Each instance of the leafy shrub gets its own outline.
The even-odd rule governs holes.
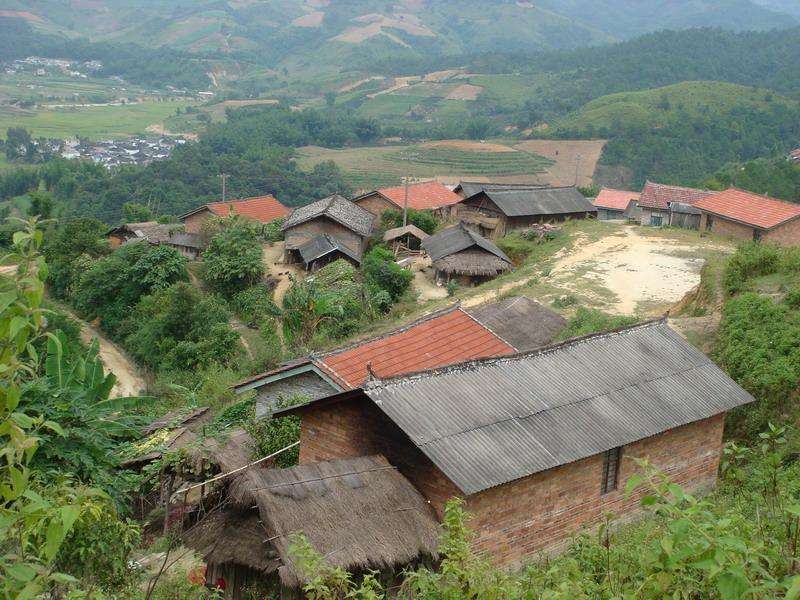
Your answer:
[[[458,282],[455,280],[450,280],[446,285],[446,289],[448,297],[452,297],[455,296],[459,288]]]
[[[800,287],[796,287],[788,291],[784,299],[784,303],[789,307],[796,310],[800,309]]]
[[[375,293],[382,290],[388,293],[393,301],[398,300],[409,288],[413,279],[413,274],[396,263],[393,253],[384,247],[377,246],[368,252],[364,258],[362,268],[367,282]]]
[[[272,299],[273,291],[268,285],[262,283],[248,288],[237,293],[233,296],[232,305],[234,311],[239,318],[246,323],[260,323],[273,317],[280,316],[281,312]]]
[[[526,258],[534,251],[534,244],[517,233],[514,233],[497,240],[496,245],[518,266],[523,263]]]
[[[43,248],[43,253],[50,267],[47,279],[47,283],[50,291],[55,298],[66,299],[74,292],[73,287],[83,270],[77,267],[79,257],[94,259],[107,255],[110,251],[108,243],[102,236],[106,229],[105,225],[94,219],[78,219],[48,231]]]
[[[574,295],[565,295],[557,298],[552,302],[552,306],[559,308],[565,308],[576,305],[578,301]]]
[[[285,221],[285,218],[278,218],[268,223],[264,228],[264,238],[269,242],[275,243],[283,241],[285,237],[282,227]]]
[[[724,285],[728,296],[747,290],[748,280],[754,277],[772,274],[779,270],[781,259],[781,254],[778,248],[770,244],[750,242],[740,246],[727,262],[724,275]]]
[[[566,328],[559,334],[558,339],[563,340],[599,332],[611,330],[632,325],[638,320],[634,317],[611,315],[598,310],[580,307],[576,310],[576,314],[569,320]]]
[[[242,290],[256,283],[263,277],[265,270],[262,258],[262,249],[255,229],[250,225],[235,218],[230,218],[222,221],[222,230],[212,237],[203,255],[202,278],[209,288],[220,293],[230,295]]]
[[[417,210],[410,207],[407,212],[407,223],[414,225],[429,235],[434,233],[438,226],[439,222],[434,213],[428,210]],[[381,216],[381,223],[385,230],[403,226],[403,210],[385,210]]]

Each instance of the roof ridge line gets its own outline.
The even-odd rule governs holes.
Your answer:
[[[402,374],[383,379],[378,379],[363,386],[364,391],[385,387],[418,378],[425,374],[436,375],[444,374],[463,367],[486,365],[548,354],[569,346],[591,340],[615,336],[623,333],[667,323],[667,316],[663,316],[629,326],[617,328],[608,331],[598,332],[572,338],[536,349],[504,356],[473,359],[436,368]]]
[[[383,339],[405,332],[418,325],[453,312],[460,311],[468,314],[462,308],[459,300],[453,304],[444,308],[430,312],[407,324],[381,334],[377,334],[371,337],[367,337],[360,340],[356,340],[347,345],[323,352],[310,354],[308,358],[322,360],[327,357],[331,356]],[[479,323],[483,327],[488,330],[484,325]]]
[[[269,193],[264,195],[247,197],[246,198],[232,199],[210,202],[206,203],[205,206],[221,204],[230,204],[234,203],[260,199],[267,198],[271,198],[274,200],[279,202],[273,194]]]

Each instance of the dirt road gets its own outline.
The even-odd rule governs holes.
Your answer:
[[[298,265],[288,265],[283,263],[284,245],[283,241],[272,244],[264,244],[262,248],[262,260],[269,274],[279,282],[274,291],[273,300],[278,307],[282,308],[283,299],[286,293],[292,284],[290,274],[297,280],[302,279],[303,271]]]
[[[94,339],[98,339],[99,349],[99,355],[107,371],[116,375],[117,381],[112,391],[112,397],[140,396],[146,390],[147,384],[140,371],[128,356],[112,342],[104,337],[102,333],[90,324],[79,319],[74,315],[69,315],[81,325],[81,337],[84,343],[90,345]]]
[[[573,249],[558,260],[552,271],[553,282],[560,287],[592,295],[592,290],[603,291],[604,310],[619,314],[659,315],[672,305],[679,301],[700,282],[700,272],[705,260],[700,258],[699,245],[682,244],[668,238],[643,235],[641,227],[625,226],[595,242],[574,244]]]

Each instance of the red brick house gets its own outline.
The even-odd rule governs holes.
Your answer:
[[[640,193],[607,188],[603,188],[592,203],[598,209],[598,219],[603,220],[624,219],[633,215],[638,208],[638,203],[641,195]]]
[[[436,181],[428,181],[404,186],[400,186],[371,191],[353,199],[353,202],[364,208],[379,217],[387,210],[402,210],[406,202],[406,189],[408,194],[407,201],[408,208],[419,210],[432,210],[440,216],[448,216],[452,207],[462,199],[446,186]]]
[[[183,223],[187,233],[197,234],[202,232],[203,224],[214,216],[223,218],[233,214],[258,222],[265,224],[279,218],[286,218],[291,211],[271,195],[258,197],[206,204],[180,216],[179,220]]]
[[[464,497],[477,537],[475,545],[499,564],[516,565],[544,550],[555,550],[575,533],[599,524],[609,511],[624,519],[636,510],[641,495],[624,496],[626,481],[638,467],[633,459],[647,459],[687,490],[708,490],[715,485],[721,452],[725,412],[755,400],[662,320],[612,332],[588,336],[526,353],[478,360],[384,380],[371,380],[359,388],[275,413],[279,415],[295,414],[301,417],[300,464],[381,453],[428,499],[439,516],[450,497]]]
[[[659,184],[647,181],[641,193],[638,204],[641,210],[640,223],[646,226],[662,226],[671,225],[682,226],[673,220],[683,221],[684,217],[677,216],[686,214],[687,208],[693,205],[699,200],[714,193],[712,192],[691,188]],[[694,223],[691,228],[697,228]],[[676,210],[672,209],[674,204]]]
[[[768,197],[737,189],[732,188],[723,192],[711,195],[695,203],[695,207],[702,212],[700,224],[701,230],[710,231],[723,235],[751,240],[764,240],[787,246],[800,245],[800,205]]]

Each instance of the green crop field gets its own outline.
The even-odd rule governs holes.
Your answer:
[[[315,147],[307,147],[298,149],[298,162],[301,168],[308,169],[321,162],[332,160],[345,172],[348,182],[356,188],[372,188],[399,184],[403,176],[424,178],[441,177],[452,178],[486,176],[506,177],[513,176],[533,177],[544,172],[553,164],[552,160],[524,151],[513,151],[497,152],[468,150],[477,142],[455,142],[451,145],[428,145],[350,148],[338,150]]]
[[[162,125],[165,120],[175,114],[178,107],[184,108],[191,103],[183,100],[172,100],[168,101],[153,101],[115,106],[99,106],[25,110],[7,106],[0,106],[0,136],[4,136],[8,127],[17,126],[26,127],[35,137],[64,138],[77,136],[95,139],[125,136],[145,132],[149,125]]]

